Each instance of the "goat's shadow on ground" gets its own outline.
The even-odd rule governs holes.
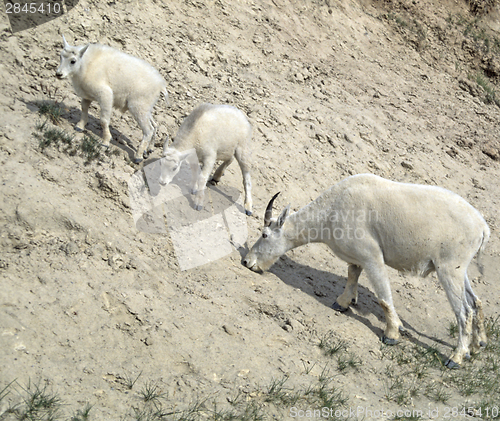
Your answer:
[[[269,271],[278,277],[285,283],[310,295],[326,307],[326,311],[334,312],[332,305],[336,299],[344,290],[347,280],[346,276],[340,276],[331,272],[319,270],[299,263],[284,255],[274,264]],[[373,325],[365,315],[374,314],[385,328],[385,317],[382,309],[375,294],[367,288],[358,283],[358,301],[355,312],[350,309],[343,313],[343,317],[350,317],[365,325],[380,339],[383,335],[383,328]],[[403,338],[426,349],[433,346],[425,343],[419,338],[426,338],[441,345],[452,348],[451,344],[441,339],[427,335],[419,331],[399,315],[404,329],[401,333]],[[441,353],[441,359],[447,359],[445,355]],[[331,330],[335,330],[334,324]]]
[[[241,203],[243,197],[240,191],[236,188],[222,182],[214,184],[208,180],[204,194],[203,209],[197,214],[192,215],[192,222],[209,218],[217,214],[223,214],[227,210],[234,207],[238,212],[244,215],[245,211],[244,207]],[[194,210],[195,206],[195,196],[192,192],[194,182],[189,164],[186,162],[182,162],[180,171],[174,177],[166,187],[176,186],[188,203],[190,208]],[[159,182],[161,171],[161,163],[160,158],[149,158],[143,161],[142,167],[145,173],[151,195],[156,197],[165,193],[165,188]],[[168,193],[164,198],[168,201]]]
[[[78,135],[86,132],[91,134],[99,140],[102,140],[102,129],[100,119],[95,117],[89,112],[88,117],[88,121],[84,131],[78,131],[76,128],[76,124],[80,121],[81,115],[81,109],[76,107],[65,107],[64,111],[61,115],[61,118],[67,121],[72,127],[71,135]],[[127,153],[130,160],[133,161],[135,152],[140,143],[141,138],[134,142],[110,124],[109,128],[112,136],[111,143],[110,144],[123,150]],[[31,112],[37,112],[41,104],[46,103],[57,103],[56,101],[50,100],[36,100],[32,101],[23,101]],[[119,118],[120,114],[118,110],[114,110],[112,117]],[[45,117],[39,116],[43,119]]]

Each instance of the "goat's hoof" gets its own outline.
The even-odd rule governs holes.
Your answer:
[[[197,190],[195,189],[190,189],[190,194],[192,195],[196,195],[197,194]]]
[[[137,158],[134,158],[133,162],[135,163],[133,164],[138,164],[143,161],[143,159],[138,157],[136,157]]]
[[[245,213],[247,216],[251,216],[252,215],[252,211],[246,210],[245,209]]]
[[[85,130],[82,128],[78,128],[80,127],[75,126],[75,130],[78,132],[82,132]]]
[[[481,348],[485,348],[487,345],[488,344],[484,341],[480,341],[480,342],[479,344]]]
[[[146,159],[150,156],[149,155],[154,151],[150,150],[146,150],[148,151],[144,151],[143,154],[143,158]]]
[[[200,211],[204,208],[203,207],[202,205],[195,205],[195,210]]]
[[[210,184],[215,186],[216,185],[219,183],[219,180],[216,180],[212,178],[212,179],[209,180],[209,182]]]
[[[396,339],[393,339],[385,336],[384,334],[381,339],[383,343],[387,345],[396,345],[400,342]]]
[[[344,307],[339,304],[336,302],[335,301],[332,305],[332,309],[339,312],[346,312],[348,309],[348,307]]]
[[[450,369],[459,369],[460,367],[460,365],[452,360],[450,359],[449,358],[445,364],[446,367]]]
[[[464,357],[466,360],[470,360],[471,358],[470,354],[468,353],[466,353]]]

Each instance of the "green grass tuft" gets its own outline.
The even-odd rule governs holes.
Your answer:
[[[96,159],[101,157],[101,153],[102,147],[101,142],[93,136],[89,134],[86,134],[83,139],[80,148],[86,157],[88,163]]]
[[[56,125],[60,125],[62,121],[62,110],[61,106],[56,103],[52,101],[41,101],[38,106],[39,107],[38,111],[39,115],[47,118],[52,124]]]
[[[165,396],[165,394],[161,392],[157,382],[148,381],[144,386],[139,393],[142,398],[145,402],[156,401],[157,401]]]
[[[85,421],[89,420],[89,413],[93,406],[91,405],[87,402],[82,410],[79,409],[73,417],[71,417],[70,421]]]

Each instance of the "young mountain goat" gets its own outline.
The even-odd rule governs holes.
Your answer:
[[[282,255],[291,249],[312,242],[322,242],[328,245],[336,255],[349,264],[347,284],[344,291],[337,299],[333,306],[335,310],[346,311],[350,304],[357,302],[357,283],[362,270],[366,271],[384,312],[387,324],[382,341],[388,344],[396,344],[400,336],[399,329],[402,325],[394,307],[386,265],[400,271],[408,271],[425,276],[435,270],[446,293],[458,323],[458,346],[445,364],[450,368],[458,367],[469,354],[469,345],[474,353],[484,346],[487,340],[484,328],[484,318],[481,302],[472,290],[467,274],[467,269],[472,259],[487,243],[490,233],[489,227],[478,211],[458,195],[439,187],[393,182],[368,173],[349,177],[335,185],[302,209],[290,215],[288,205],[277,218],[272,218],[272,205],[276,196],[272,198],[266,211],[262,235],[245,257],[243,264],[254,271],[261,272],[266,270]]]
[[[143,133],[142,141],[134,156],[134,162],[138,163],[151,152],[149,147],[155,135],[157,126],[152,117],[152,111],[162,93],[166,101],[168,97],[166,82],[157,70],[144,61],[108,46],[97,44],[88,44],[84,46],[70,46],[63,35],[64,48],[61,53],[61,61],[55,75],[61,79],[69,77],[78,96],[82,98],[82,112],[81,119],[75,128],[83,130],[88,120],[88,110],[92,101],[98,101],[100,108],[100,116],[103,133],[103,146],[109,146],[111,138],[109,126],[113,106],[123,112],[129,110],[139,125]]]
[[[185,160],[189,162],[192,170],[193,178],[193,194],[195,194],[195,208],[200,211],[203,207],[205,190],[207,181],[217,160],[223,161],[214,174],[210,182],[214,184],[218,183],[225,170],[236,157],[242,172],[245,195],[245,214],[252,215],[250,163],[250,156],[249,145],[251,138],[252,128],[243,112],[234,107],[227,105],[214,105],[206,103],[198,106],[182,123],[175,137],[173,144],[169,145],[167,140],[164,145],[164,156],[161,160],[161,175],[159,181],[163,185],[168,184],[179,171],[181,162]],[[202,165],[202,171],[198,174],[198,160]],[[196,153],[197,159],[191,159],[192,153]]]

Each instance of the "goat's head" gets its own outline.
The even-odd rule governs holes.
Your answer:
[[[291,243],[284,232],[283,226],[289,214],[289,205],[282,211],[278,218],[272,218],[272,211],[273,203],[279,193],[277,193],[270,201],[267,207],[264,218],[264,226],[261,237],[257,241],[245,257],[243,261],[244,265],[250,269],[257,272],[262,272],[268,270],[276,261],[280,257],[288,251],[291,247]]]
[[[170,183],[180,170],[182,161],[182,154],[175,149],[171,148],[165,148],[163,154],[163,156],[160,161],[161,174],[158,182],[162,185],[166,185]]]
[[[80,69],[83,56],[87,50],[90,44],[83,46],[72,46],[68,44],[64,36],[63,37],[63,49],[60,55],[61,59],[60,64],[56,71],[56,76],[60,79],[64,79],[78,71]]]

